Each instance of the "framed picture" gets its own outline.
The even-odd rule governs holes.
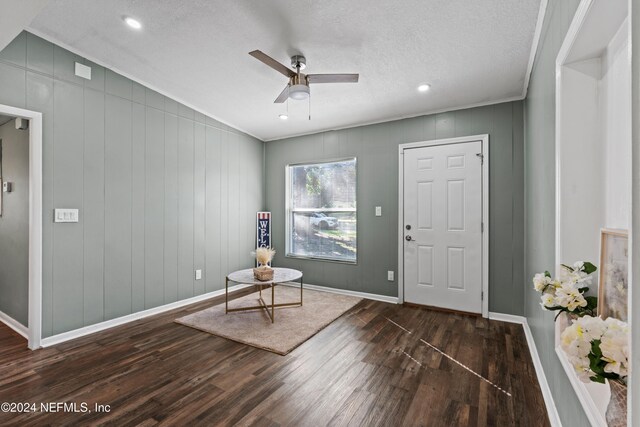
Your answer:
[[[612,317],[627,322],[628,292],[628,232],[625,230],[601,229],[600,262],[599,288],[598,295],[598,314],[604,319]]]

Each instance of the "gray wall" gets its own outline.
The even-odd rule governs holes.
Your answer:
[[[520,283],[523,276],[524,205],[523,200],[524,179],[523,164],[523,102],[512,102],[378,124],[273,141],[265,143],[266,206],[273,214],[273,238],[276,251],[275,265],[302,269],[307,283],[390,296],[397,296],[397,282],[387,282],[387,270],[397,271],[398,177],[398,143],[489,133],[491,154],[490,173],[490,311],[522,315],[524,307],[524,290]],[[284,257],[285,245],[285,166],[290,163],[316,161],[351,156],[358,157],[358,265],[351,265],[320,261],[301,260]],[[383,217],[374,217],[374,206],[382,206]]]
[[[28,322],[28,282],[29,194],[29,135],[27,131],[16,130],[14,119],[0,126],[0,139],[2,143],[2,166],[3,180],[13,183],[13,192],[3,194],[3,207],[0,219],[0,310],[14,319],[26,326]]]
[[[0,55],[0,103],[42,112],[44,124],[43,135],[44,212],[43,237],[43,337],[52,335],[222,288],[227,271],[251,265],[250,252],[254,246],[254,216],[262,206],[263,143],[117,74],[24,31]],[[80,222],[76,224],[53,224],[54,207],[80,209]],[[75,61],[92,66],[93,78],[89,81],[74,76]],[[203,269],[203,280],[194,281],[194,269]]]
[[[526,262],[526,275],[523,279],[525,291],[525,313],[533,334],[540,357],[564,427],[590,425],[555,353],[554,346],[554,325],[552,313],[542,311],[539,304],[539,295],[533,290],[530,278],[537,272],[553,269],[555,264],[555,65],[556,57],[580,0],[549,0],[543,30],[525,104],[525,146],[526,242],[525,246]]]

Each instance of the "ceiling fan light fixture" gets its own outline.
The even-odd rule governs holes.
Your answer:
[[[419,92],[427,92],[430,88],[431,86],[428,84],[426,83],[422,83],[424,84],[420,84],[417,89],[418,89]]]
[[[289,97],[294,100],[304,100],[308,99],[310,95],[310,91],[309,86],[302,84],[297,84],[295,85],[291,85],[289,89]]]

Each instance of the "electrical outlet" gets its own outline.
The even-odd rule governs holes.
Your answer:
[[[382,213],[381,206],[376,206],[375,209],[375,216],[379,216],[378,217],[382,216]]]
[[[195,280],[201,280],[202,278],[202,271],[201,269],[197,269],[196,271],[195,269]]]
[[[388,281],[394,281],[394,271],[388,271]]]

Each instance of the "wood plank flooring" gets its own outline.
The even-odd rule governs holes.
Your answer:
[[[0,413],[0,426],[82,425],[146,426],[159,425],[321,426],[549,426],[543,400],[521,326],[475,317],[365,300],[288,355],[282,356],[237,343],[173,323],[174,318],[223,302],[217,298],[32,353],[27,349],[25,340],[0,323],[0,402],[48,403],[55,402],[86,403],[92,412]],[[421,338],[487,380],[482,379],[424,343]],[[93,412],[95,403],[110,406],[110,412]],[[249,291],[235,293],[236,298]]]

